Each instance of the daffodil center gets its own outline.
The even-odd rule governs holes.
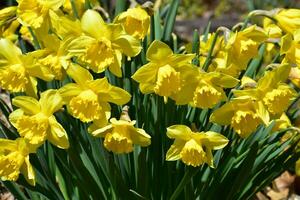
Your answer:
[[[284,110],[286,110],[290,103],[290,99],[293,97],[292,93],[288,90],[279,89],[275,89],[267,93],[263,99],[264,104],[267,106],[269,112],[273,114],[280,114],[284,112]]]
[[[259,118],[257,114],[252,111],[247,111],[239,110],[235,112],[232,118],[231,125],[236,132],[242,137],[244,138],[248,136],[251,133],[256,130],[257,126],[261,123],[261,119]]]
[[[180,154],[181,156],[182,161],[187,165],[191,165],[194,167],[200,166],[202,164],[207,160],[205,151],[203,150],[202,146],[193,139],[192,139],[187,142],[186,143],[182,150]]]
[[[161,96],[165,96],[167,97],[173,94],[178,92],[180,89],[181,84],[180,83],[180,73],[175,71],[176,70],[169,65],[165,65],[165,66],[159,68],[158,72],[156,85],[154,88],[155,93],[156,93]]]
[[[60,65],[60,61],[59,59],[56,55],[50,54],[49,55],[39,61],[42,65],[47,66],[52,72],[55,76],[57,80],[61,80],[63,76],[62,67],[61,63]]]
[[[12,65],[5,69],[1,70],[0,71],[0,86],[4,89],[8,90],[12,92],[24,92],[26,88],[26,84],[27,84],[29,80],[28,79],[26,76],[26,74],[24,66],[20,64],[15,64],[17,65]]]
[[[24,158],[21,153],[17,152],[7,152],[6,155],[0,153],[0,175],[1,179],[5,181],[6,180],[15,181],[18,179],[20,171],[20,169],[24,161]]]
[[[114,50],[112,49],[112,45],[110,41],[104,38],[102,38],[97,40],[96,40],[89,45],[86,51],[86,54],[83,60],[91,65],[90,67],[96,72],[103,72],[106,68],[107,66],[111,65],[114,61]]]
[[[128,153],[132,151],[133,149],[133,143],[129,133],[128,134],[127,126],[117,126],[119,127],[115,127],[111,133],[106,134],[104,142],[104,146],[110,151],[114,152],[115,153]]]
[[[42,113],[38,113],[38,114],[31,116],[27,116],[25,115],[20,118],[17,123],[17,128],[20,135],[21,136],[29,140],[31,144],[38,145],[42,144],[46,139],[48,126],[49,126],[49,122],[47,117]]]
[[[203,108],[211,108],[223,99],[223,95],[220,90],[218,90],[214,87],[209,84],[204,84],[197,87],[194,93],[193,102],[196,107]]]
[[[89,122],[98,119],[102,118],[103,112],[101,105],[99,103],[98,96],[91,90],[86,90],[82,92],[77,96],[72,98],[69,104],[69,110],[73,116],[79,119],[84,122]]]

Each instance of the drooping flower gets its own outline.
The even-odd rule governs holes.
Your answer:
[[[278,26],[287,33],[292,33],[300,28],[300,9],[281,9],[276,11],[279,11],[273,16],[274,18],[277,22]]]
[[[244,138],[248,137],[251,133],[255,131],[260,124],[269,124],[269,116],[263,105],[260,103],[256,102],[249,98],[234,99],[215,110],[210,117],[210,121],[222,125],[230,125],[240,137]]]
[[[7,7],[0,10],[0,37],[3,38],[10,39],[8,40],[15,41],[17,38],[17,34],[15,34],[16,31],[19,26],[19,22],[16,20],[15,19],[17,7],[15,6],[9,6],[11,7]]]
[[[78,37],[71,42],[69,46],[69,51],[71,56],[77,56],[79,61],[85,64],[96,73],[100,73],[104,71],[107,67],[111,72],[117,76],[121,77],[122,75],[121,67],[122,55],[123,54],[130,57],[136,56],[140,52],[141,48],[139,40],[130,35],[126,34],[121,24],[106,24],[101,17],[96,11],[91,10],[87,10],[84,14],[81,20],[81,27],[85,35]]]
[[[122,116],[120,120],[113,118],[110,120],[110,124],[101,128],[94,130],[91,134],[96,137],[103,137],[104,139],[104,147],[108,150],[118,154],[123,153],[129,153],[133,151],[133,145],[139,145],[143,147],[149,146],[151,143],[151,136],[146,133],[143,129],[137,128],[134,127],[136,121],[132,121],[122,118]]]
[[[295,34],[288,34],[284,35],[281,39],[281,44],[280,54],[285,56],[283,61],[285,64],[285,62],[290,64],[294,66],[300,67],[300,30],[297,30],[293,33]]]
[[[193,132],[189,127],[182,125],[174,125],[167,128],[167,136],[172,139],[175,139],[174,143],[170,147],[166,155],[166,161],[173,161],[181,159],[186,165],[190,165],[196,167],[206,163],[211,167],[214,167],[213,160],[212,150],[216,150],[224,148],[228,143],[228,139],[224,136],[218,133],[210,131],[206,132]]]
[[[15,140],[12,140],[0,138],[0,177],[2,181],[16,181],[19,177],[20,173],[22,173],[29,184],[33,185],[34,187],[35,183],[35,173],[29,159],[29,154],[35,152],[35,149],[32,149],[30,145],[27,140],[23,138],[19,138]]]
[[[260,78],[255,87],[250,89],[241,90],[237,90],[233,91],[235,96],[239,98],[248,97],[256,101],[261,101],[264,106],[269,113],[273,118],[280,117],[282,113],[286,110],[292,101],[297,95],[297,93],[292,87],[285,83],[284,83],[287,79],[289,75],[291,68],[290,64],[282,64],[271,71],[267,71],[262,78]]]
[[[194,56],[193,54],[189,54],[185,55],[174,54],[170,48],[165,43],[158,41],[154,41],[150,46],[147,51],[147,58],[150,62],[138,69],[132,77],[136,81],[140,83],[140,89],[142,93],[155,93],[161,96],[165,96],[165,100],[175,94],[179,92],[184,85],[188,85],[192,80],[187,77],[193,77],[192,75],[198,71],[197,67],[192,66],[190,63]]]
[[[51,72],[48,68],[37,65],[35,61],[37,56],[37,52],[33,52],[23,55],[20,49],[16,47],[13,43],[6,39],[0,39],[0,50],[1,48],[0,57],[0,86],[5,89],[11,92],[26,92],[26,94],[32,96],[36,96],[37,91],[36,86],[37,86],[37,82],[36,78],[39,78],[48,81],[52,80],[54,77]]]
[[[106,115],[105,113],[110,111],[110,106],[108,102],[114,103],[120,105],[126,104],[130,99],[131,97],[129,93],[122,89],[109,84],[107,78],[103,78],[94,80],[92,75],[89,72],[89,71],[77,65],[71,64],[67,70],[68,75],[73,78],[76,83],[70,83],[63,86],[59,91],[64,100],[67,105],[68,110],[71,115],[79,119],[84,122],[89,122],[103,119]]]
[[[48,27],[50,21],[49,12],[50,10],[55,11],[56,11],[63,5],[64,1],[58,0],[18,0],[18,5],[17,14],[20,21],[24,26],[29,26],[35,29],[40,28],[43,24],[47,24],[44,26]]]
[[[46,35],[48,36],[44,36],[42,41],[40,42],[43,46],[43,48],[39,57],[36,62],[36,65],[38,65],[45,68],[48,68],[55,77],[56,80],[61,80],[65,77],[66,71],[69,66],[71,62],[71,56],[68,55],[67,46],[69,43],[73,38],[73,37],[66,38],[63,40],[59,40],[56,36],[52,35]]]
[[[218,69],[219,71],[236,77],[242,70],[246,69],[248,62],[258,54],[258,49],[259,45],[267,39],[267,36],[263,29],[253,25],[241,31],[233,33],[229,39],[226,44],[225,57],[226,62],[225,66],[219,66]]]
[[[176,104],[181,105],[185,104],[189,104],[194,107],[203,108],[212,108],[218,103],[225,100],[227,98],[223,88],[230,88],[235,87],[238,82],[238,80],[228,75],[216,72],[211,72],[207,73],[200,70],[194,74],[194,81],[190,80],[188,84],[182,87],[182,89],[177,94],[170,97],[175,100]]]
[[[150,24],[150,17],[146,11],[142,8],[140,7],[136,7],[134,8],[130,8],[126,11],[117,16],[115,20],[116,23],[121,23],[127,33],[135,37],[135,38],[142,39],[147,35]]]
[[[43,144],[47,140],[58,147],[65,149],[69,147],[68,137],[66,132],[62,126],[58,122],[53,114],[59,110],[63,106],[63,102],[61,97],[58,92],[58,91],[50,89],[42,93],[39,101],[34,98],[26,96],[20,96],[13,98],[12,102],[15,106],[21,108],[12,112],[9,117],[9,120],[18,131],[21,137],[23,137],[28,140],[30,144],[37,147]]]

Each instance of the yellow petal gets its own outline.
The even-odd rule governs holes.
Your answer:
[[[87,81],[89,81],[93,80],[93,77],[90,72],[86,69],[76,64],[71,64],[67,70],[67,74],[73,79],[76,80],[74,81],[80,85],[85,85]]]
[[[36,78],[32,77],[29,77],[29,81],[26,83],[25,87],[25,91],[26,95],[36,98],[37,98],[37,82]]]
[[[91,133],[94,137],[105,137],[106,134],[112,131],[113,128],[111,124],[109,125],[108,125],[104,127],[100,128],[96,130]]]
[[[108,31],[107,26],[100,15],[96,11],[92,10],[87,10],[83,15],[81,20],[81,24],[82,30],[91,36],[98,39],[104,36],[105,37],[110,34],[106,31]]]
[[[83,91],[81,87],[77,84],[73,83],[70,83],[63,86],[63,87],[59,89],[59,92],[65,102],[69,102],[73,97],[78,95]]]
[[[141,67],[136,71],[132,77],[134,80],[140,83],[153,83],[153,85],[156,81],[157,74],[159,66],[157,64],[153,63],[149,63]]]
[[[146,133],[145,130],[138,128],[131,127],[133,128],[129,129],[130,131],[130,135],[133,142],[135,144],[139,145],[143,147],[148,146],[151,144],[151,136]]]
[[[171,146],[167,152],[166,156],[166,160],[169,161],[175,161],[181,159],[181,154],[180,154],[186,142],[182,140],[175,140],[174,144],[172,145]]]
[[[207,137],[205,138],[209,140],[207,141],[206,142],[205,140],[204,145],[210,148],[211,149],[215,150],[224,148],[228,143],[229,141],[226,137],[219,133],[213,132],[214,131],[209,131],[204,133]]]
[[[173,55],[173,52],[168,45],[160,41],[156,40],[152,42],[148,49],[146,54],[147,60],[152,61],[160,62],[164,60]]]
[[[27,114],[33,115],[39,113],[41,109],[39,103],[35,98],[26,96],[18,96],[14,98],[13,97],[12,104],[15,106],[20,108]]]
[[[63,106],[63,100],[58,91],[57,90],[49,89],[41,94],[40,103],[42,111],[46,116],[50,116],[57,111]]]
[[[110,66],[109,64],[109,69],[112,73],[118,77],[122,77],[122,71],[121,67],[122,63],[122,54],[119,50],[115,50],[114,59],[113,63]]]
[[[210,79],[212,82],[213,83],[219,86],[221,86],[225,88],[232,88],[236,86],[238,84],[239,80],[231,76],[225,74],[214,72],[212,72],[207,74],[208,77],[212,77]]]
[[[221,107],[215,110],[210,117],[210,121],[221,125],[229,125],[231,122],[231,118],[233,117],[234,113],[234,105],[231,103],[226,103]]]
[[[23,164],[20,170],[21,172],[24,176],[26,180],[30,185],[35,186],[35,173],[33,168],[31,164],[30,163],[29,156],[27,156],[27,158],[26,156]]]
[[[65,130],[56,120],[54,116],[51,116],[49,119],[50,131],[48,132],[47,139],[54,145],[60,148],[65,149],[69,148],[69,145],[68,136]]]
[[[133,57],[139,54],[142,48],[141,49],[140,41],[132,36],[128,35],[122,35],[113,42],[118,45],[118,46],[121,50],[126,56]]]
[[[191,135],[192,132],[190,128],[184,125],[174,125],[167,128],[167,136],[172,139],[178,139],[186,141],[190,139]]]
[[[108,94],[107,100],[112,103],[119,105],[123,105],[129,102],[131,98],[131,95],[126,91],[118,87],[112,86]]]

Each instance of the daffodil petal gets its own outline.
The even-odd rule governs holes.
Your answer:
[[[65,149],[69,148],[69,145],[68,136],[65,130],[56,120],[54,116],[51,116],[49,119],[50,131],[48,132],[47,139],[54,145],[60,148]]]
[[[15,106],[20,108],[26,113],[32,115],[39,113],[41,109],[39,103],[35,98],[27,96],[18,96],[14,98],[13,97],[12,104]]]
[[[33,168],[31,164],[30,163],[29,156],[27,156],[26,158],[25,156],[24,162],[20,170],[21,172],[24,176],[26,180],[30,185],[35,186],[35,173]]]
[[[146,54],[147,60],[152,61],[157,61],[157,62],[161,61],[162,57],[164,60],[173,55],[173,52],[168,45],[160,41],[156,40],[152,42],[148,49]]]
[[[48,116],[50,116],[57,111],[63,106],[63,100],[58,91],[57,90],[49,89],[41,94],[41,96],[40,101],[39,101],[41,105],[42,111],[44,113]]]
[[[167,128],[167,136],[172,139],[176,139],[185,140],[183,141],[189,140],[192,132],[190,128],[184,125],[174,125]]]
[[[181,154],[180,154],[185,144],[185,141],[179,140],[175,140],[174,144],[170,147],[166,154],[166,160],[169,161],[175,161],[181,159]]]

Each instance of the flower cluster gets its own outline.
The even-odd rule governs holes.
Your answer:
[[[151,136],[134,120],[130,120],[128,113],[117,116],[112,115],[112,107],[125,105],[131,101],[131,94],[111,81],[110,77],[123,77],[125,71],[130,71],[130,75],[138,86],[141,95],[147,94],[161,96],[166,104],[172,101],[178,106],[188,106],[192,109],[211,110],[210,122],[230,127],[241,137],[245,138],[254,133],[259,126],[267,126],[275,119],[278,129],[282,128],[281,121],[287,117],[285,113],[298,94],[292,85],[287,83],[288,78],[296,86],[300,86],[300,26],[299,22],[300,10],[279,10],[262,13],[267,17],[262,26],[254,25],[236,27],[232,30],[222,28],[213,33],[200,36],[199,54],[174,52],[167,43],[157,40],[152,41],[146,50],[142,45],[150,31],[150,16],[146,10],[138,6],[121,13],[112,20],[104,19],[96,9],[85,10],[85,1],[76,1],[71,5],[72,1],[34,0],[19,0],[17,6],[6,8],[0,11],[0,87],[17,96],[12,99],[12,103],[17,109],[10,114],[9,121],[17,130],[20,136],[17,140],[0,139],[0,176],[2,180],[17,180],[21,172],[30,184],[35,185],[34,171],[29,161],[29,154],[33,153],[47,141],[59,148],[66,149],[70,146],[67,132],[57,119],[57,112],[68,114],[89,126],[88,131],[92,136],[103,138],[103,145],[107,150],[117,154],[133,152],[135,144],[144,147],[151,145]],[[212,150],[222,149],[229,143],[228,139],[220,133],[208,130],[191,129],[184,125],[172,125],[166,129],[166,136],[175,140],[166,153],[166,160],[171,161],[180,160],[187,165],[195,167],[207,163],[210,167],[214,167]],[[146,55],[146,61],[139,65],[137,70],[132,71],[124,64],[140,54],[142,50]],[[266,52],[265,67],[257,70],[251,65],[264,46]],[[55,89],[44,90],[40,82],[47,84],[51,82],[59,83]],[[29,52],[22,43],[16,44],[19,36],[35,49]],[[99,6],[97,1],[90,1],[91,7]],[[251,70],[260,71],[256,77],[251,74]],[[274,58],[278,63],[269,65]],[[195,59],[199,61],[199,65],[193,64]],[[256,16],[261,12],[250,14]]]

